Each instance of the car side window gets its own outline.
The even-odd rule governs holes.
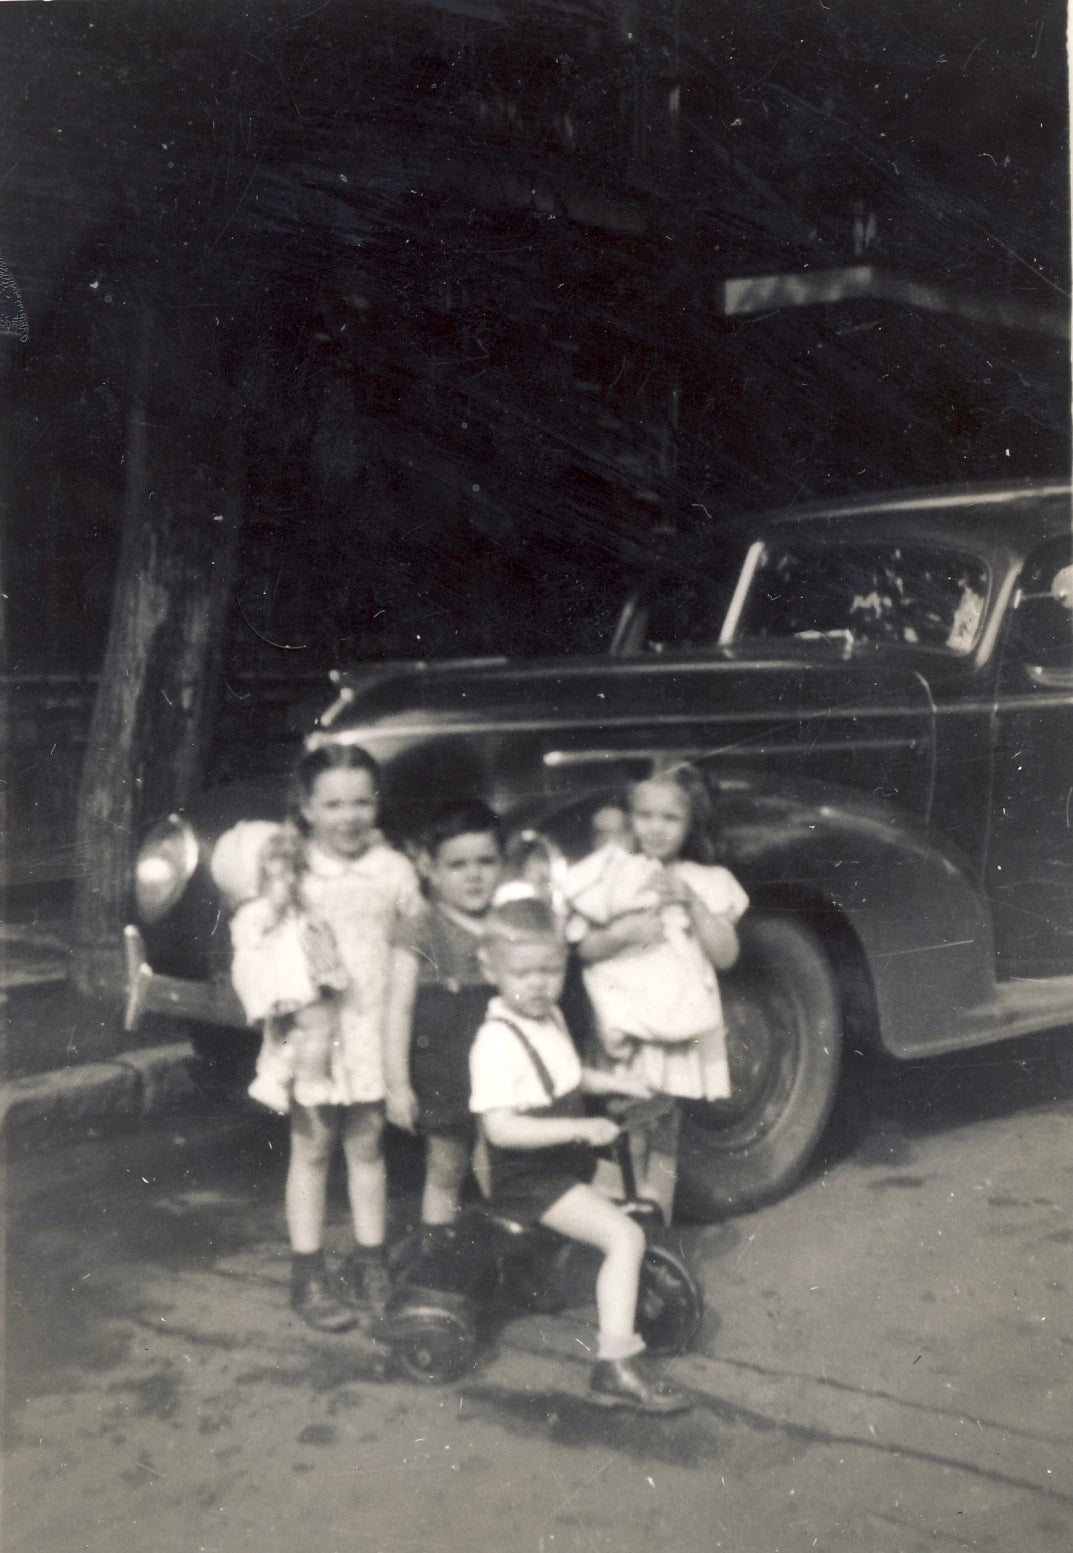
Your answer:
[[[1073,673],[1073,547],[1067,539],[1039,550],[1026,564],[1013,602],[1008,651],[1030,670],[1035,669],[1043,676],[1056,672]]]
[[[721,621],[727,606],[726,591],[705,578],[693,580],[677,578],[649,587],[646,599],[646,619],[643,651],[650,653],[669,651],[685,651],[713,646],[717,641]]]

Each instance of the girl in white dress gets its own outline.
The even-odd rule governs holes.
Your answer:
[[[568,934],[577,945],[604,1059],[613,1073],[643,1082],[672,1098],[716,1100],[730,1095],[725,1026],[716,972],[731,968],[738,956],[736,925],[749,903],[745,892],[729,870],[713,864],[709,835],[710,805],[700,773],[684,762],[654,771],[630,791],[628,809],[634,850],[614,839],[569,870],[564,889],[573,915]],[[637,1169],[641,1192],[659,1204],[666,1221],[670,1221],[677,1173],[678,1111],[672,1103],[660,1123],[638,1139]]]
[[[388,845],[378,829],[379,777],[376,761],[357,745],[330,744],[306,753],[296,771],[298,820],[305,843],[301,881],[301,907],[331,930],[346,982],[334,1000],[338,1028],[331,1044],[324,1103],[303,1103],[296,1084],[290,1109],[290,1152],[285,1201],[287,1225],[293,1254],[291,1305],[315,1329],[340,1332],[355,1323],[359,1309],[383,1310],[391,1291],[385,1259],[386,1175],[382,1141],[386,1103],[396,1103],[385,1067],[385,1049],[402,1045],[396,1024],[409,1016],[405,996],[412,921],[423,907],[416,873],[408,859]],[[329,1278],[324,1259],[323,1240],[328,1175],[332,1156],[342,1147],[355,1243],[340,1272]],[[279,977],[272,934],[248,945],[247,976],[255,981],[259,969],[267,986]]]

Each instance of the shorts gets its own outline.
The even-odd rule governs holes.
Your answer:
[[[492,1205],[496,1212],[526,1224],[538,1222],[550,1208],[577,1185],[592,1183],[596,1162],[592,1149],[583,1144],[568,1144],[549,1149],[507,1150],[489,1147]]]

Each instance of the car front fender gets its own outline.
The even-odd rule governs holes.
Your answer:
[[[162,917],[139,921],[153,969],[171,976],[207,980],[227,979],[230,962],[229,908],[224,901],[211,873],[212,850],[222,834],[241,820],[281,820],[287,812],[287,792],[285,780],[239,782],[202,792],[174,817],[188,828],[196,843],[196,863],[178,901]]]
[[[757,904],[810,907],[822,938],[836,918],[853,932],[871,982],[875,1029],[869,1033],[893,1056],[913,1057],[960,1044],[956,1032],[964,1029],[966,1045],[971,1044],[972,1010],[984,1008],[994,997],[994,950],[991,915],[966,862],[925,826],[890,806],[873,803],[853,793],[799,784],[794,791],[778,791],[743,780],[720,783],[717,821],[721,852]]]

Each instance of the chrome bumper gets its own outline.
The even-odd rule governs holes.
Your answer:
[[[123,931],[126,968],[126,997],[124,1027],[129,1033],[137,1030],[146,1014],[158,1013],[205,1023],[244,1030],[249,1028],[244,1010],[229,983],[196,981],[156,974],[148,963],[145,944],[141,933],[135,925],[127,925]]]

